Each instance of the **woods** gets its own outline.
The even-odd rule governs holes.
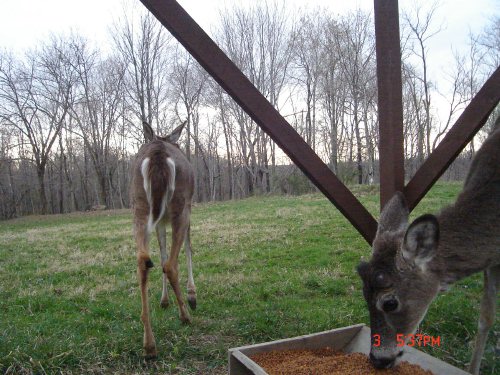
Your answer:
[[[109,46],[98,46],[76,32],[54,36],[23,53],[0,50],[0,218],[5,219],[35,213],[63,213],[82,210],[129,207],[130,162],[143,141],[142,120],[150,123],[157,134],[167,134],[182,121],[187,120],[186,132],[180,143],[196,171],[196,201],[237,199],[258,194],[298,194],[313,190],[312,185],[252,120],[203,70],[150,14],[137,10],[123,13],[110,29]],[[249,6],[228,8],[222,11],[212,34],[214,40],[340,178],[345,183],[368,184],[378,182],[378,130],[376,73],[373,16],[360,10],[340,15],[319,8],[297,11],[286,6],[284,2],[259,2]],[[402,9],[401,18],[406,176],[410,177],[437,145],[457,117],[500,61],[500,17],[493,17],[479,35],[470,34],[466,55],[453,50],[454,62],[438,78],[429,73],[429,42],[442,28],[435,14],[437,4],[424,8]],[[469,160],[484,136],[480,133],[446,174],[449,179],[463,179]]]

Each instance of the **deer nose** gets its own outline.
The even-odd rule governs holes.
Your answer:
[[[384,369],[391,368],[394,364],[396,358],[382,357],[375,357],[371,352],[369,357],[373,365],[378,369]]]

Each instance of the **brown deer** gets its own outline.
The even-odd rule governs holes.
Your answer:
[[[168,137],[157,137],[148,123],[143,122],[143,128],[147,143],[140,148],[133,167],[131,191],[134,219],[134,232],[137,249],[137,270],[141,293],[142,307],[141,319],[144,326],[144,337],[143,344],[146,358],[154,358],[157,354],[156,345],[150,321],[147,282],[149,269],[153,266],[149,252],[149,242],[152,231],[156,229],[156,233],[160,249],[163,278],[163,287],[160,303],[165,309],[169,303],[167,288],[167,279],[170,283],[175,294],[179,309],[181,322],[190,323],[190,316],[183,300],[178,275],[178,259],[181,246],[185,244],[188,270],[188,302],[193,311],[196,307],[196,294],[192,270],[192,253],[190,237],[190,219],[192,198],[194,189],[194,173],[191,165],[177,144],[185,123],[176,128]],[[169,257],[166,251],[166,224],[171,222],[172,232],[172,241]]]
[[[382,211],[373,247],[372,258],[368,263],[361,262],[357,270],[363,281],[363,293],[369,309],[372,337],[370,359],[376,368],[388,368],[393,366],[397,358],[403,354],[398,337],[402,340],[413,334],[424,317],[429,306],[438,293],[445,290],[454,282],[479,271],[484,271],[484,287],[475,346],[469,370],[478,375],[489,329],[494,322],[497,291],[500,287],[500,116],[492,132],[477,153],[472,163],[462,191],[454,204],[444,209],[436,216],[427,214],[419,217],[408,226],[409,211],[403,194],[398,193],[387,203]]]

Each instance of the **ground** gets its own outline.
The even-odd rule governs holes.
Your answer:
[[[225,374],[228,348],[315,332],[358,323],[368,323],[368,316],[355,268],[361,257],[369,258],[370,249],[361,237],[321,194],[296,197],[258,197],[237,201],[196,205],[193,210],[192,229],[195,280],[198,292],[198,309],[192,313],[193,323],[187,327],[180,323],[174,300],[168,310],[160,309],[161,279],[158,245],[152,241],[152,255],[155,266],[151,273],[150,292],[152,307],[152,323],[159,351],[158,360],[145,362],[142,357],[142,326],[140,322],[140,298],[136,274],[135,250],[132,236],[131,215],[129,210],[23,218],[0,223],[0,372],[11,374],[34,373],[118,373]],[[470,357],[482,287],[482,275],[476,275],[459,283],[433,303],[422,326],[423,334],[441,337],[441,346],[426,351],[464,369]],[[415,213],[432,212],[452,201],[460,189],[459,184],[442,184],[432,189]],[[498,374],[498,343],[500,339],[500,324],[498,320],[490,335],[482,374]],[[378,213],[378,193],[376,188],[355,188],[355,193],[373,214]],[[186,283],[185,259],[182,255],[180,268],[182,286]]]

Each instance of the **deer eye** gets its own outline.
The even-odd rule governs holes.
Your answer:
[[[392,299],[387,300],[384,302],[382,307],[385,312],[390,312],[396,310],[398,307],[398,302],[396,299],[392,298]]]
[[[375,287],[380,288],[387,288],[391,286],[392,284],[390,277],[385,273],[383,272],[377,272],[374,277],[374,283]]]

